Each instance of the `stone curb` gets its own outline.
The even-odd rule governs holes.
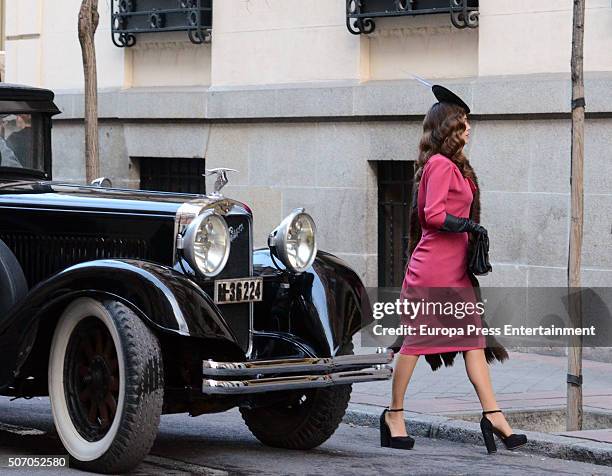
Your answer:
[[[528,444],[520,450],[553,458],[570,460],[608,466],[612,466],[612,445],[604,443],[545,433],[525,431],[528,439]],[[479,445],[483,445],[483,454],[486,454],[479,424],[445,417],[415,413],[406,411],[406,419],[410,434],[416,436],[441,439]],[[350,404],[344,418],[344,422],[362,426],[378,428],[381,409],[373,406],[356,404]],[[504,445],[498,441],[498,447]]]

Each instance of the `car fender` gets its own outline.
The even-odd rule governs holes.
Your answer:
[[[0,370],[0,385],[6,381],[7,363],[13,378],[32,350],[33,337],[48,319],[56,319],[66,305],[78,297],[87,296],[103,299],[115,299],[129,306],[153,330],[182,336],[223,340],[236,344],[236,339],[211,297],[189,278],[169,267],[137,260],[110,259],[87,262],[72,266],[34,287],[21,303],[13,307],[9,316],[0,323],[0,357],[5,363]]]
[[[280,320],[292,321],[291,335],[295,335],[310,346],[312,354],[323,357],[334,355],[351,340],[353,335],[372,320],[367,291],[362,281],[355,271],[344,261],[330,253],[319,251],[313,265],[301,274],[290,273],[287,277],[292,292],[283,293],[279,284],[288,273],[277,269],[267,247],[254,250],[254,275],[263,276],[265,281],[264,294],[272,288],[276,294],[275,302],[267,303],[265,308],[255,305],[255,322],[266,317],[261,315],[277,312],[287,312]],[[281,303],[288,296],[292,303]],[[275,260],[282,270],[283,265]]]

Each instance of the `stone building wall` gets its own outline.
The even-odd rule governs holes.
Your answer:
[[[225,166],[239,169],[225,192],[250,203],[256,215],[255,242],[262,246],[268,233],[294,206],[306,206],[318,222],[322,247],[348,260],[370,286],[377,283],[378,270],[377,161],[414,161],[423,116],[433,101],[430,91],[408,77],[416,74],[451,87],[472,106],[473,135],[467,151],[482,183],[483,222],[490,232],[494,273],[481,279],[482,285],[564,285],[569,221],[571,0],[480,0],[480,27],[460,30],[452,27],[447,14],[378,19],[372,35],[351,35],[346,28],[345,0],[304,0],[214,0],[212,43],[193,46],[183,32],[140,35],[134,48],[115,48],[110,39],[110,1],[99,2],[100,24],[96,37],[100,95],[102,172],[119,186],[139,187],[139,160],[143,157],[195,157],[205,159],[207,167]],[[79,1],[6,0],[6,72],[8,81],[53,88],[62,113],[54,120],[54,178],[77,182],[84,181],[83,108],[81,57],[76,30]],[[612,284],[612,54],[612,6],[608,0],[587,0],[585,47],[586,95],[585,223],[583,285]]]

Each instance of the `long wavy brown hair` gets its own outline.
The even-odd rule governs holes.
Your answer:
[[[466,129],[466,124],[464,120],[465,110],[458,105],[447,103],[435,103],[428,112],[423,122],[423,133],[419,145],[419,155],[415,167],[414,181],[417,191],[424,166],[431,156],[439,153],[447,157],[457,165],[464,177],[468,177],[474,173],[463,151],[465,144],[462,135]]]

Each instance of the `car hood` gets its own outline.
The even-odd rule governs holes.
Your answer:
[[[0,205],[52,209],[64,209],[90,211],[163,215],[175,215],[181,205],[187,202],[197,201],[201,204],[212,203],[221,198],[202,195],[184,194],[84,186],[52,182],[15,182],[0,184]]]

